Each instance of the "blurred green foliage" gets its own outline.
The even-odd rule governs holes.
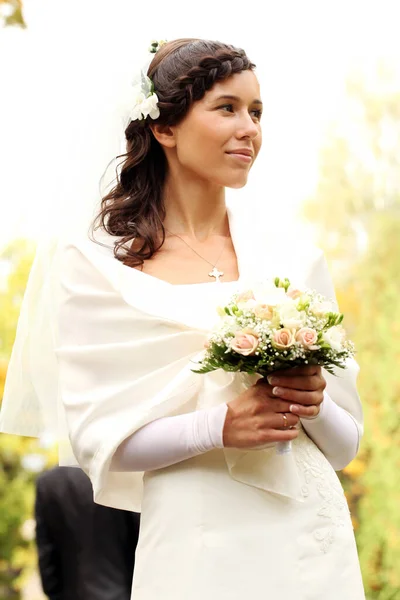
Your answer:
[[[19,600],[24,581],[37,563],[32,539],[34,534],[31,526],[33,513],[35,471],[23,464],[28,456],[41,456],[44,465],[48,460],[48,453],[37,440],[32,438],[1,434],[0,439],[0,600]],[[8,361],[15,335],[17,321],[23,295],[34,254],[34,244],[25,240],[15,240],[0,253],[0,261],[6,268],[0,291],[0,313],[2,317],[0,321],[0,390],[2,398]]]
[[[315,195],[305,206],[306,219],[315,222],[321,245],[325,250],[332,268],[340,306],[345,315],[345,323],[358,350],[357,359],[360,365],[359,389],[365,411],[365,433],[358,456],[343,472],[342,479],[353,517],[366,592],[368,600],[400,600],[400,414],[399,410],[400,384],[399,370],[400,352],[400,83],[387,65],[377,64],[376,71],[368,76],[358,73],[348,78],[348,91],[350,128],[341,127],[340,119],[330,130],[326,144],[321,152],[320,181]]]
[[[0,0],[0,14],[3,15],[4,13],[4,26],[13,26],[26,27],[23,14],[23,9],[22,0]]]

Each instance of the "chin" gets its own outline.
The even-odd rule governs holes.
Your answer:
[[[247,183],[248,179],[249,171],[242,170],[242,172],[237,171],[234,173],[222,173],[217,176],[213,180],[218,186],[234,189],[239,189],[244,187]]]
[[[224,184],[224,186],[233,189],[240,189],[244,187],[247,183],[248,181],[248,177],[247,175],[239,178],[232,179]]]
[[[240,189],[244,187],[247,183],[247,177],[244,181],[233,183],[229,185],[228,183],[226,186],[232,189]]]
[[[241,173],[237,172],[233,174],[231,173],[220,176],[214,179],[215,183],[223,187],[234,189],[238,189],[242,188],[247,184],[248,178],[249,173],[244,171]]]

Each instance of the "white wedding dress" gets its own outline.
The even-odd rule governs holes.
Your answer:
[[[235,480],[230,475],[223,450],[215,450],[167,468],[145,473],[140,535],[136,556],[132,600],[241,600],[245,598],[271,600],[363,600],[364,595],[351,519],[342,487],[334,470],[321,452],[303,430],[293,444],[293,452],[301,483],[301,500],[287,498]],[[160,302],[177,301],[182,311],[195,312],[209,322],[215,310],[215,305],[226,300],[236,287],[236,283],[168,286],[138,272],[137,279],[153,296],[155,286],[159,287]],[[216,372],[203,376],[204,384],[196,399],[197,409],[205,405],[220,374]],[[274,447],[263,452],[276,453]]]
[[[193,361],[201,355],[207,335],[217,318],[215,308],[233,292],[270,277],[288,277],[294,285],[312,288],[333,299],[334,291],[322,251],[289,236],[285,244],[273,237],[271,228],[256,235],[254,219],[244,211],[229,209],[228,216],[240,274],[239,282],[218,284],[214,283],[175,286],[130,268],[115,259],[110,246],[100,246],[80,237],[61,246],[55,255],[46,285],[28,290],[35,301],[30,303],[28,334],[18,335],[10,362],[0,420],[0,431],[36,436],[45,430],[46,422],[58,421],[61,465],[78,463],[91,478],[96,503],[142,513],[132,593],[132,600],[364,600],[364,594],[352,524],[342,487],[330,463],[303,430],[293,444],[292,453],[278,455],[274,446],[249,451],[230,448],[216,449],[166,468],[148,472],[112,472],[110,466],[116,450],[125,439],[155,419],[209,408],[231,400],[254,382],[248,375],[218,371],[202,375],[192,373]],[[352,417],[361,437],[362,431],[362,411],[356,388],[358,366],[351,360],[347,368],[336,377],[325,372],[329,397]],[[50,297],[54,306],[46,309]],[[40,339],[40,353],[34,342]],[[35,269],[43,268],[39,260]]]

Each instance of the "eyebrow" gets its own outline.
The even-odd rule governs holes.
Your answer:
[[[227,99],[236,101],[240,101],[242,99],[237,96],[233,95],[221,95],[213,100],[214,102],[219,101],[223,99]],[[252,101],[252,104],[262,105],[263,104],[261,100],[257,99],[256,99]]]

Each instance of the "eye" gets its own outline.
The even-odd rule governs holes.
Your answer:
[[[223,110],[225,112],[232,112],[234,111],[233,106],[232,104],[225,104],[218,107],[219,110]]]
[[[262,110],[258,109],[253,109],[251,112],[257,120],[260,120],[262,115]]]

